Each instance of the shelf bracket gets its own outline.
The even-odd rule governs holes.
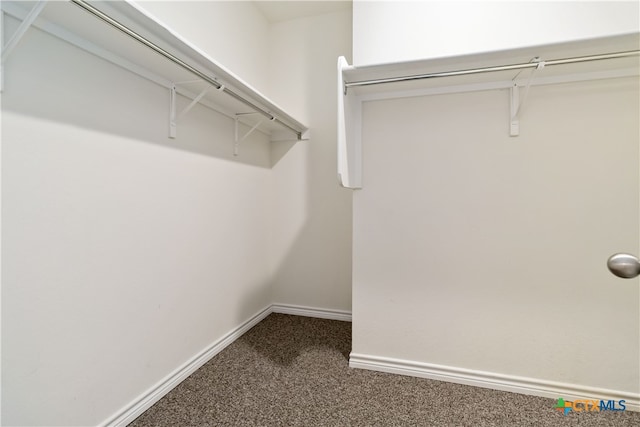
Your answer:
[[[200,94],[193,99],[191,103],[180,112],[177,118],[179,119],[182,117],[192,109],[205,95],[209,90],[212,86],[207,86]]]
[[[178,83],[173,83],[170,92],[170,101],[169,138],[176,139],[177,129],[177,121],[185,115],[205,96],[212,86],[208,85],[202,90],[200,94],[193,98],[192,102],[187,106],[177,115],[176,98],[176,84]],[[219,93],[224,90],[224,85],[223,85],[216,89]]]
[[[0,92],[4,87],[4,63],[37,18],[47,4],[47,0],[39,0],[30,11],[6,44],[4,44],[4,40],[2,38],[2,53],[0,59],[2,68],[0,71],[1,75],[0,82]],[[2,20],[4,20],[4,12],[2,12]],[[1,31],[4,31],[4,25],[2,25]]]
[[[515,83],[510,89],[510,136],[512,137],[519,136],[519,121],[518,112],[520,104],[519,87]]]
[[[39,0],[27,15],[18,28],[7,43],[3,46],[1,60],[5,61],[33,23],[37,18],[44,8],[46,6],[47,0]]]
[[[259,127],[264,121],[264,119],[259,121],[246,133],[241,137],[239,137],[239,123],[240,125],[239,119],[241,116],[259,114],[257,113],[237,113],[235,119],[235,129],[234,144],[234,148],[233,155],[238,157],[239,151],[239,144],[243,141]],[[271,119],[272,121],[275,119]]]
[[[516,81],[517,78],[521,71],[512,79],[513,84],[510,89],[510,136],[514,137],[519,135],[520,131],[519,126],[519,120],[522,109],[525,102],[531,86],[533,78],[538,70],[542,70],[545,66],[545,62],[538,57],[533,57],[530,63],[536,63],[536,67],[532,69],[526,84],[523,96],[520,96],[520,89]]]
[[[176,131],[177,127],[176,122],[176,87],[173,83],[170,89],[170,95],[169,118],[169,138],[176,139]]]

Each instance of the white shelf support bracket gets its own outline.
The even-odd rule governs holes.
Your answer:
[[[518,112],[520,104],[519,88],[515,83],[510,89],[510,136],[512,137],[519,136],[519,123]]]
[[[519,87],[516,81],[516,79],[521,72],[519,72],[513,80],[513,85],[510,89],[510,114],[511,118],[510,123],[510,137],[518,136],[520,132],[519,127],[519,119],[525,102],[532,84],[533,78],[538,70],[542,70],[545,66],[545,62],[538,57],[533,57],[530,63],[536,63],[536,67],[532,69],[525,87],[523,96],[521,98]]]
[[[39,0],[30,11],[6,44],[4,44],[4,35],[2,38],[2,53],[0,57],[1,62],[0,90],[4,90],[4,63],[26,33],[28,30],[38,17],[46,5],[47,0]],[[1,25],[0,31],[4,32],[4,25]],[[1,19],[4,20],[4,13],[3,11]]]
[[[243,141],[259,127],[264,121],[263,119],[259,121],[245,134],[241,137],[239,137],[239,117],[243,115],[252,114],[258,114],[256,113],[248,113],[242,114],[236,114],[235,121],[235,127],[234,146],[233,155],[238,157],[239,151],[239,144]],[[275,117],[270,120],[275,120]]]
[[[186,113],[187,113],[202,99],[211,87],[212,86],[207,86],[199,95],[194,98],[190,104],[181,111],[177,118],[178,119],[182,118]]]
[[[177,134],[176,115],[176,87],[173,83],[170,89],[170,95],[169,118],[169,138],[175,139]]]
[[[187,114],[206,94],[211,88],[209,85],[202,90],[200,94],[196,96],[188,106],[186,106],[178,115],[176,106],[177,98],[176,96],[177,92],[176,83],[172,83],[170,90],[170,107],[169,130],[169,138],[175,139],[177,134],[177,121]],[[224,85],[220,87],[224,90]]]
[[[39,0],[34,6],[28,14],[15,32],[7,43],[3,45],[1,58],[3,63],[4,63],[13,50],[42,11],[46,5],[47,1],[45,0]]]

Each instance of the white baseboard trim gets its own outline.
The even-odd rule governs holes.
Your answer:
[[[625,400],[626,410],[640,411],[640,394],[549,381],[453,367],[361,354],[351,353],[349,363],[350,367],[437,380],[486,388],[523,394],[557,399],[561,397],[567,400],[589,399],[596,400]]]
[[[137,398],[131,403],[127,405],[98,426],[120,427],[129,424],[189,376],[229,345],[239,338],[250,329],[272,313],[278,313],[335,320],[351,321],[351,313],[345,311],[322,309],[282,304],[272,304],[259,312],[215,342],[210,345]]]
[[[314,308],[312,307],[301,306],[285,304],[275,304],[271,305],[273,313],[285,314],[334,320],[345,321],[352,322],[352,316],[351,312],[339,310]]]
[[[173,389],[190,375],[206,363],[212,358],[254,326],[268,316],[271,312],[271,306],[262,310],[215,342],[210,345],[197,355],[178,368],[166,377],[137,398],[130,404],[124,407],[113,416],[104,422],[99,426],[125,426],[130,423]]]

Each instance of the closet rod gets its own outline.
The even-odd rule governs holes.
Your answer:
[[[160,47],[124,25],[82,0],[71,0],[71,2],[127,35],[164,57],[209,83],[217,89],[222,88],[223,92],[268,118],[270,121],[274,121],[294,132],[298,140],[301,140],[302,136],[301,132],[283,122],[268,112],[257,106],[250,101],[237,94],[212,78],[170,53]]]
[[[550,66],[602,60],[611,59],[622,58],[640,55],[640,50],[629,51],[578,57],[550,60],[546,61],[540,60],[532,62],[508,65],[486,67],[424,74],[376,79],[348,82],[344,82],[345,90],[350,87],[374,85],[387,83],[445,77],[468,75],[500,71],[517,70],[529,68],[536,68],[540,66]]]

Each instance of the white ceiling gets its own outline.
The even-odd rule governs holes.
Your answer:
[[[342,1],[326,0],[322,1],[306,0],[289,0],[271,1],[255,0],[254,3],[258,8],[262,12],[269,22],[273,23],[310,16],[323,14],[345,9],[351,8],[352,0]]]

